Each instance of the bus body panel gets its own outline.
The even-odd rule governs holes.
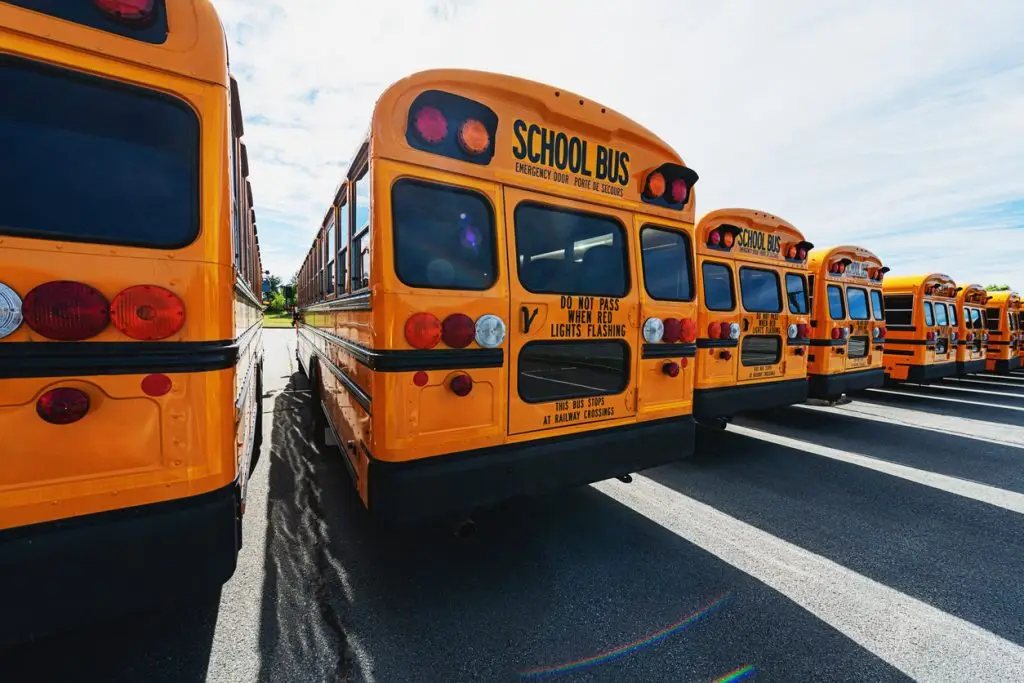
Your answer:
[[[958,314],[958,338],[956,356],[958,376],[985,372],[986,358],[985,340],[987,332],[984,313],[984,308],[989,295],[981,285],[969,284],[958,288],[955,307]]]
[[[887,334],[884,355],[885,374],[888,380],[926,383],[957,373],[956,352],[952,342],[954,329],[949,325],[947,312],[945,324],[941,324],[937,311],[939,306],[947,309],[956,307],[956,284],[948,275],[936,273],[918,275],[886,277],[883,286]]]
[[[986,345],[986,371],[1004,374],[1021,367],[1021,357],[1019,353],[1020,341],[1020,323],[1019,314],[1021,303],[1020,295],[1014,291],[998,291],[990,293],[986,305],[986,314],[988,338]]]

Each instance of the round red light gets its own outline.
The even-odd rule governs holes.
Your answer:
[[[662,367],[663,373],[668,376],[673,378],[678,376],[680,371],[680,367],[678,363],[669,361],[665,363]]]
[[[172,385],[172,381],[167,375],[161,374],[152,374],[145,377],[141,383],[141,387],[144,393],[152,397],[158,397],[163,396],[170,392]]]
[[[845,273],[846,267],[847,266],[843,263],[839,263],[838,266],[838,271],[840,274]]]
[[[109,323],[109,305],[105,297],[96,289],[86,284],[70,281],[54,281],[38,285],[26,295],[22,307],[24,320],[32,330],[50,339],[61,341],[78,341],[98,335]]]
[[[649,197],[654,198],[660,197],[665,193],[666,183],[664,176],[660,172],[655,172],[649,176],[646,185],[646,190],[645,194]]]
[[[473,341],[475,334],[475,325],[473,320],[469,316],[459,313],[448,315],[443,321],[442,326],[441,339],[448,346],[454,348],[463,348],[469,345]]]
[[[76,422],[83,418],[89,411],[90,403],[88,395],[79,389],[69,388],[57,388],[47,392],[38,399],[36,407],[38,415],[46,422],[57,425],[64,425]]]
[[[717,323],[713,322],[708,325],[708,337],[711,339],[719,339],[721,331],[721,326]]]
[[[473,381],[469,375],[461,374],[452,378],[449,385],[452,392],[461,397],[467,396],[471,392],[473,385]]]
[[[689,318],[681,320],[681,331],[680,340],[684,343],[692,343],[696,340],[697,332],[697,325],[695,320]]]
[[[460,145],[465,152],[472,155],[476,155],[484,153],[490,147],[490,135],[483,123],[475,119],[467,119],[461,126],[458,133],[458,138]]]
[[[880,338],[884,338],[886,336],[887,330],[885,327],[881,327],[879,331],[880,333]]]
[[[140,22],[149,19],[154,13],[155,0],[94,0],[95,6],[111,18],[128,22]]]
[[[809,337],[809,326],[805,323],[799,323],[798,326],[798,336],[801,338],[805,338]]]
[[[726,248],[732,248],[734,241],[734,236],[732,232],[726,232],[722,238],[722,246]]]
[[[688,359],[684,357],[685,358],[681,358],[679,363],[682,368],[686,368],[688,364]]]
[[[840,328],[837,327],[832,329],[831,335],[833,340],[837,340],[841,338],[842,334],[842,332]]]
[[[440,321],[433,314],[420,312],[414,314],[406,321],[404,329],[406,339],[412,347],[423,350],[434,348],[441,339],[442,329]]]
[[[675,318],[667,318],[663,320],[664,330],[662,341],[669,343],[674,343],[680,340],[682,329],[682,324],[680,320]]]
[[[797,252],[797,258],[802,261],[806,259],[807,253],[806,249],[802,248],[800,248]]]
[[[672,182],[670,189],[670,195],[673,203],[683,203],[687,198],[688,192],[688,188],[685,182],[681,179],[677,179]]]
[[[416,131],[421,138],[429,144],[437,144],[443,141],[448,135],[448,124],[446,119],[440,110],[431,106],[424,106],[415,113],[414,120],[414,124]]]
[[[423,387],[428,383],[429,377],[427,372],[423,371],[417,371],[413,377],[413,382],[415,386],[419,387]]]
[[[726,338],[730,338],[731,334],[731,324],[728,322],[720,322],[720,337],[724,339]]]
[[[795,258],[797,254],[797,250],[795,246],[790,246],[787,251],[788,258],[793,259],[791,258]]]
[[[721,241],[721,233],[716,230],[710,233],[709,238],[709,243],[713,246],[718,246]]]
[[[116,328],[131,338],[146,341],[165,339],[179,332],[185,321],[185,306],[179,297],[170,291],[161,287],[149,285],[140,285],[127,288],[118,294],[111,303],[110,309],[111,319]]]

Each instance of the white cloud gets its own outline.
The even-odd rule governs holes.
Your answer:
[[[792,221],[816,244],[862,241],[897,271],[941,270],[962,281],[1013,282],[1024,289],[1018,266],[1024,250],[1024,48],[1024,3],[979,0],[966,7],[952,0],[865,0],[827,3],[793,0],[785,3],[662,1],[476,0],[301,0],[214,0],[228,30],[233,69],[240,77],[247,138],[265,264],[287,276],[300,264],[347,162],[367,128],[374,101],[388,84],[414,71],[438,66],[475,68],[514,74],[577,92],[628,115],[663,136],[701,175],[696,197],[699,215],[724,205],[765,209]]]

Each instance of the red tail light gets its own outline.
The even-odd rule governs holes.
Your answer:
[[[809,337],[810,331],[809,325],[805,323],[799,323],[798,326],[798,337],[805,338]]]
[[[732,247],[734,243],[734,236],[732,232],[728,232],[723,235],[722,240],[722,246],[728,249]]]
[[[473,382],[470,376],[465,374],[459,374],[452,378],[449,385],[452,392],[461,397],[467,396],[472,390]]]
[[[416,132],[423,141],[429,144],[438,144],[446,138],[448,133],[448,122],[440,110],[432,106],[424,106],[415,113],[414,120]]]
[[[887,328],[883,326],[883,327],[880,328],[879,333],[879,337],[881,338],[885,338],[887,332]]]
[[[666,186],[666,181],[664,175],[659,172],[654,172],[648,177],[646,185],[646,195],[654,199],[660,197],[664,194]]]
[[[719,336],[722,338],[730,338],[731,324],[727,322],[720,322],[720,332]]]
[[[680,320],[675,318],[667,318],[663,320],[664,330],[662,341],[669,343],[674,343],[680,340],[682,332],[682,324]]]
[[[708,337],[711,339],[718,339],[721,334],[721,327],[719,323],[711,322],[708,327]]]
[[[146,21],[153,15],[154,11],[155,0],[94,0],[96,7],[113,19],[133,23]]]
[[[26,295],[22,308],[24,320],[32,330],[50,339],[60,341],[78,341],[95,336],[107,327],[110,319],[108,302],[99,291],[83,283],[68,281],[54,281],[39,285]]]
[[[697,325],[695,320],[691,319],[685,319],[681,321],[681,331],[680,340],[684,343],[692,343],[696,340],[697,332]]]
[[[410,345],[418,349],[424,350],[433,348],[441,340],[442,330],[441,322],[432,313],[414,313],[406,322],[404,330],[406,338]]]
[[[788,258],[792,259],[796,257],[797,253],[797,250],[795,246],[790,246],[787,251]]]
[[[713,246],[718,246],[721,242],[721,233],[717,230],[713,230],[709,235],[709,244]]]
[[[678,363],[670,361],[665,363],[662,367],[663,373],[669,377],[673,378],[678,376],[680,372],[680,366]]]
[[[116,328],[131,338],[146,341],[164,339],[180,331],[185,321],[185,307],[182,301],[172,292],[161,287],[146,285],[128,287],[116,296],[110,306],[111,319]]]
[[[688,188],[686,183],[681,179],[677,179],[672,182],[670,190],[671,201],[674,203],[684,203],[688,194]]]
[[[446,317],[441,326],[441,340],[448,346],[454,348],[463,348],[469,345],[473,341],[475,333],[475,325],[473,320],[469,316],[459,313],[455,313]]]
[[[797,250],[797,258],[802,261],[806,259],[807,255],[807,250],[803,248],[801,248]]]
[[[76,422],[83,418],[89,411],[90,403],[88,395],[80,390],[72,388],[57,388],[47,392],[38,399],[36,407],[38,415],[46,422],[57,425],[64,425]]]
[[[833,340],[839,340],[842,336],[842,330],[837,327],[832,329],[831,334]]]

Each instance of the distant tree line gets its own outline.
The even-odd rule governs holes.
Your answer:
[[[1009,285],[1003,284],[1001,285],[989,285],[984,288],[988,291],[1008,291],[1012,288]]]

